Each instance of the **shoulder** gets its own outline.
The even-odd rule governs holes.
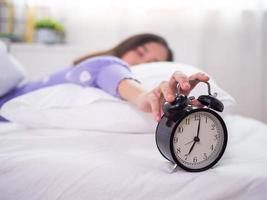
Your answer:
[[[118,64],[128,68],[129,66],[126,62],[119,58],[114,56],[95,56],[97,57],[90,58],[82,62],[83,63],[93,63],[99,65],[103,65],[101,66],[105,65]]]

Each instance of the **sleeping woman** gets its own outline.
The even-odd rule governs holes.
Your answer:
[[[143,88],[141,83],[137,80],[131,70],[131,68],[138,64],[151,62],[164,61],[173,61],[173,55],[165,39],[155,34],[138,34],[140,35],[135,35],[123,41],[113,48],[109,50],[84,56],[74,61],[73,66],[67,68],[57,72],[38,81],[33,82],[29,82],[8,92],[0,98],[0,107],[6,102],[18,96],[43,88],[59,84],[70,83],[77,84],[86,87],[97,87],[112,95],[134,104],[139,109],[145,112],[151,112],[155,120],[159,122],[162,112],[161,108],[164,100],[171,102],[175,99],[177,84],[179,83],[181,89],[180,92],[186,95],[194,88],[198,81],[190,82],[191,79],[202,81],[208,81],[209,77],[202,73],[197,73],[188,77],[181,72],[177,71],[167,81],[163,81],[151,91],[147,91]],[[202,106],[197,100],[193,100],[192,104],[196,106]]]

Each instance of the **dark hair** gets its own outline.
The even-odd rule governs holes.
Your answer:
[[[141,34],[135,35],[126,39],[113,48],[109,50],[99,52],[83,56],[83,57],[77,59],[72,63],[75,65],[89,58],[97,56],[106,55],[116,56],[117,57],[122,58],[123,55],[130,50],[134,49],[139,46],[143,45],[149,42],[155,42],[160,44],[164,46],[167,50],[167,57],[166,61],[173,61],[173,54],[171,50],[168,45],[167,41],[163,38],[160,36],[154,34],[146,33],[145,34]]]

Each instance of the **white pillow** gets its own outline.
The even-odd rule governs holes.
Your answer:
[[[188,65],[182,63],[168,62],[156,62],[152,63],[141,64],[136,66],[131,69],[133,73],[137,76],[137,78],[142,84],[146,89],[150,90],[165,80],[168,81],[173,73],[176,71],[180,71],[189,76],[195,73],[202,72],[208,75],[208,73],[198,68]],[[225,107],[227,108],[235,104],[235,99],[229,94],[220,87],[218,85],[211,77],[209,81],[211,88],[211,93],[217,93],[217,98],[222,101]],[[206,83],[199,83],[195,88],[190,94],[191,95],[197,97],[204,94],[208,94],[208,89]]]
[[[156,127],[156,122],[154,122],[151,114],[141,112],[134,106],[125,101],[123,101],[108,94],[99,89],[84,87],[72,84],[64,84],[42,89],[14,99],[6,103],[2,108],[0,114],[8,120],[26,125],[26,126],[38,128],[43,127],[49,127],[68,128],[94,130],[114,132],[120,132],[141,133],[154,132]],[[160,81],[169,79],[170,75],[177,69],[174,65],[179,67],[179,69],[185,73],[192,73],[200,71],[193,67],[165,62],[163,63],[156,63],[144,64],[133,67],[132,69],[136,76],[143,84],[147,88],[151,88],[157,85]],[[227,106],[234,103],[234,99],[211,80],[213,91],[219,92],[219,97]],[[195,93],[203,94],[201,90],[197,86]],[[205,95],[207,92],[206,85],[202,84],[206,87],[203,90]]]
[[[25,73],[25,72],[22,66],[16,59],[9,54],[7,52],[6,47],[3,42],[0,41],[0,96],[4,95],[6,93],[15,87],[23,80]]]
[[[4,104],[0,111],[0,115],[13,122],[19,123],[34,128],[47,128],[51,127],[58,128],[82,129],[93,130],[115,132],[145,133],[153,131],[156,125],[149,113],[144,113],[138,110],[132,105],[127,102],[114,97],[97,88],[82,87],[82,86],[71,84],[63,84],[42,89],[36,91],[16,98]]]

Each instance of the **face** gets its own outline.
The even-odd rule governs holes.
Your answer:
[[[122,56],[122,60],[123,60],[129,64],[130,66],[143,63],[153,62],[162,61],[166,61],[167,59],[167,49],[162,45],[158,43],[154,42],[148,42],[143,45],[139,46],[136,48],[127,52]]]

